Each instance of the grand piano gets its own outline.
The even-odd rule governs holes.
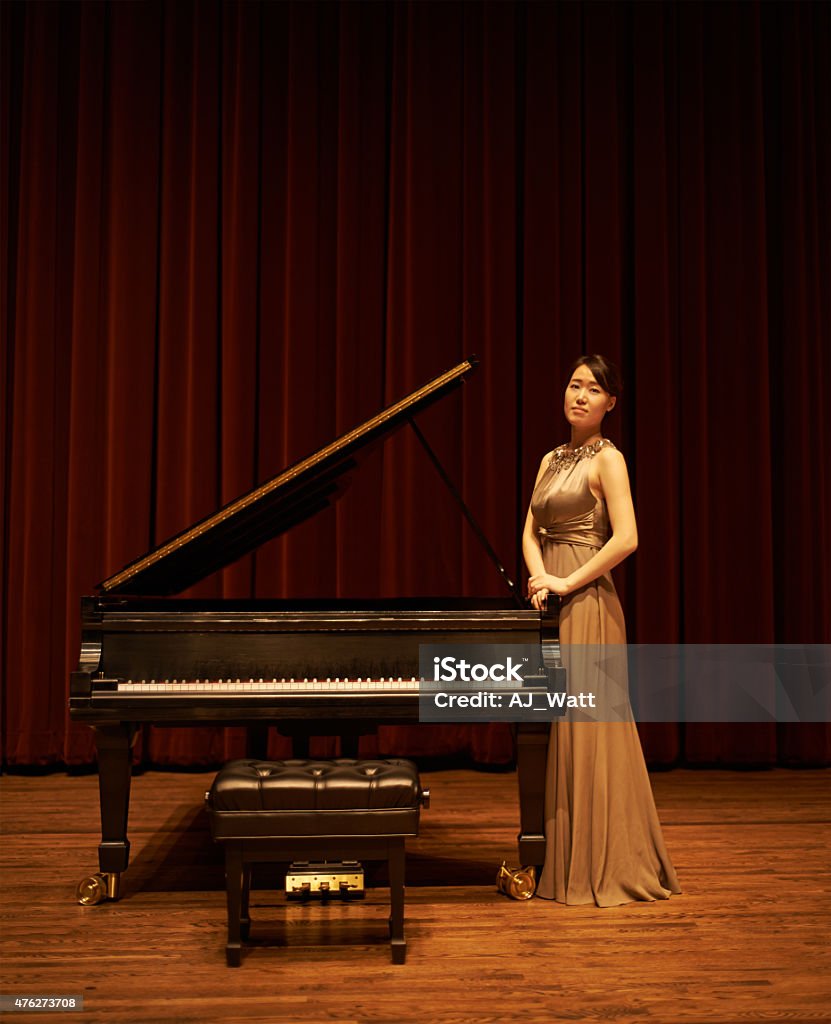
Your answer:
[[[119,897],[120,877],[129,864],[128,816],[131,774],[131,748],[140,726],[241,725],[248,727],[249,754],[264,757],[269,726],[292,738],[295,756],[306,756],[311,735],[341,735],[344,756],[356,756],[358,737],[382,724],[418,722],[419,645],[429,643],[485,643],[540,644],[548,666],[559,660],[556,608],[541,613],[525,605],[415,422],[416,414],[461,386],[477,362],[472,356],[328,445],[134,561],[98,585],[98,595],[81,598],[82,636],[79,666],[70,676],[69,718],[94,728],[98,760],[101,825],[98,872],[80,882],[77,897],[85,905]],[[513,594],[505,599],[316,600],[184,600],[173,596],[325,508],[338,498],[363,453],[404,425],[411,425]],[[543,795],[549,723],[523,722],[515,726],[519,795],[519,863],[543,863]]]

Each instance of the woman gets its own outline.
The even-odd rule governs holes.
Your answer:
[[[523,535],[523,551],[529,574],[528,594],[534,607],[539,609],[550,595],[560,599],[559,633],[571,690],[590,692],[608,687],[610,662],[613,683],[627,692],[626,666],[625,653],[625,622],[609,571],[637,548],[637,531],[625,460],[612,442],[601,436],[603,417],[615,407],[621,387],[617,369],[601,355],[583,357],[574,365],[565,391],[564,412],[571,429],[571,441],[546,454],[540,465]],[[613,906],[636,900],[660,900],[680,891],[676,874],[665,847],[637,731],[625,696],[623,721],[555,722],[551,728],[545,794],[546,854],[537,894],[567,904]],[[597,657],[599,644],[609,657]]]

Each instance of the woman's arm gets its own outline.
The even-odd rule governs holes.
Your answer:
[[[534,577],[545,573],[541,543],[533,515],[530,503],[522,536],[522,550],[529,576]],[[535,488],[540,481],[549,464],[552,452],[548,454],[542,459],[535,483]],[[540,608],[545,597],[534,596],[529,592],[534,607]]]
[[[596,455],[600,485],[608,510],[612,534],[604,546],[590,559],[566,578],[555,577],[544,573],[544,569],[529,581],[529,591],[546,590],[565,596],[586,585],[606,573],[622,561],[637,548],[638,540],[636,523],[625,459],[617,449],[606,448]]]

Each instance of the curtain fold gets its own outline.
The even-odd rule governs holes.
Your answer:
[[[823,4],[420,4],[194,3],[2,4],[1,256],[2,722],[2,758],[8,766],[90,763],[92,734],[67,720],[68,676],[79,656],[79,599],[107,575],[474,352],[482,364],[460,392],[424,414],[419,423],[514,579],[525,585],[518,541],[539,459],[567,437],[561,410],[565,371],[580,352],[600,351],[621,363],[627,388],[607,427],[627,458],[639,524],[640,550],[615,572],[632,642],[831,642],[828,387],[831,370],[831,14]],[[191,589],[197,598],[509,595],[413,436],[403,431],[365,459],[339,504]],[[667,724],[640,727],[647,757],[654,764],[828,764],[831,760],[830,726]],[[502,727],[384,728],[361,749],[507,762],[512,752],[510,730]],[[240,729],[145,729],[136,756],[153,765],[213,765],[243,751]],[[274,735],[271,754],[287,753],[287,741]]]

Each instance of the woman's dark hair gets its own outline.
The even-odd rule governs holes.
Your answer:
[[[569,380],[580,366],[586,366],[592,373],[599,385],[611,396],[618,397],[622,394],[623,384],[620,372],[615,364],[599,353],[579,357],[573,364],[569,373]]]

